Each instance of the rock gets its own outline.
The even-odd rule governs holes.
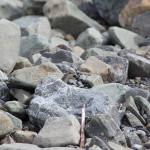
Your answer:
[[[100,138],[109,140],[114,141],[121,144],[126,144],[126,141],[122,131],[120,129],[117,123],[113,120],[111,116],[104,114],[101,114],[97,115],[91,118],[93,119],[88,123],[87,123],[85,128],[86,132],[90,137],[94,137],[95,136],[100,137]]]
[[[100,45],[104,44],[104,38],[102,34],[97,30],[95,28],[91,27],[92,28],[89,28],[82,32],[78,37],[76,43],[76,45],[80,46],[86,50],[87,49],[100,46]]]
[[[150,103],[147,101],[148,100],[140,96],[137,96],[135,99],[135,101],[136,105],[137,105],[143,109],[147,115],[147,123],[149,123],[150,121]]]
[[[35,145],[29,144],[18,143],[15,143],[11,144],[6,144],[0,145],[0,150],[41,150],[41,148],[40,148]]]
[[[13,123],[11,120],[4,112],[0,111],[0,138],[1,138],[13,131],[14,128]]]
[[[0,79],[1,81],[5,81],[8,80],[8,76],[7,76],[5,72],[4,74],[4,72],[0,70]]]
[[[128,76],[128,72],[129,64],[128,60],[125,58],[124,58],[117,56],[108,56],[104,57],[106,56],[102,57],[104,56],[99,56],[98,58],[107,64],[111,66],[114,73],[114,80],[112,81],[119,83],[125,84]]]
[[[142,145],[140,138],[138,136],[135,131],[130,131],[133,129],[129,130],[131,129],[127,127],[127,129],[125,126],[124,131],[125,129],[124,133],[125,137],[126,137],[128,146],[132,148],[136,145]]]
[[[30,59],[33,65],[34,64],[38,64],[38,60],[41,59],[39,58],[43,56],[39,53],[34,53],[36,54],[31,55]]]
[[[30,143],[31,144],[33,142],[34,138],[37,134],[37,133],[31,131],[27,131],[17,130],[13,135],[13,137],[17,143]]]
[[[31,67],[32,65],[28,59],[24,57],[19,56],[19,57],[14,68],[14,70],[22,69],[23,68],[27,67]]]
[[[7,112],[4,113],[11,119],[11,120],[13,124],[13,128],[14,132],[16,130],[21,130],[23,125],[22,126],[22,121],[16,117],[11,114]]]
[[[132,150],[132,149],[125,147],[122,146],[112,142],[108,142],[109,145],[112,150]]]
[[[144,36],[148,36],[149,38],[150,34],[149,30],[150,28],[149,23],[150,11],[149,13],[150,7],[150,2],[146,0],[139,0],[139,1],[137,0],[133,2],[132,0],[129,0],[125,7],[124,8],[121,12],[119,17],[119,21],[122,26],[125,27],[126,27]]]
[[[101,76],[95,74],[87,75],[86,74],[84,75],[85,74],[81,75],[79,79],[86,83],[87,83],[92,87],[93,87],[103,84],[103,80]]]
[[[129,112],[126,112],[126,116],[128,121],[129,121],[129,124],[132,125],[130,126],[134,128],[139,127],[144,127],[140,120],[133,114]]]
[[[9,99],[9,95],[10,97],[9,93],[9,89],[6,84],[5,82],[1,81],[0,84],[0,99],[4,101],[8,101]]]
[[[25,108],[23,107],[26,107],[22,104],[16,101],[9,101],[5,103],[4,106],[8,111],[9,112],[15,116],[17,116],[19,118],[25,118]]]
[[[91,48],[89,49],[88,49],[83,53],[81,57],[85,60],[89,58],[91,56],[100,57],[104,58],[109,56],[114,57],[112,56],[117,56],[117,53],[113,51],[105,50],[101,48]]]
[[[103,150],[101,148],[95,145],[94,145],[87,150]]]
[[[54,147],[50,148],[45,148],[41,150],[84,150],[82,149],[81,149],[77,147],[78,148],[65,147]]]
[[[83,60],[79,57],[77,56],[73,53],[69,51],[65,50],[59,48],[56,52],[47,52],[43,53],[43,57],[47,58],[57,65],[66,65],[70,66],[74,68],[78,68],[80,64],[81,65],[83,62]]]
[[[84,49],[79,46],[75,46],[74,48],[73,46],[72,52],[76,55],[80,57],[84,52]]]
[[[110,150],[110,149],[107,143],[106,143],[100,138],[95,136],[95,137],[92,138],[90,143],[89,146],[90,147],[94,145],[96,145],[102,149],[105,150]]]
[[[96,7],[99,14],[102,18],[104,18],[105,21],[111,25],[115,25],[119,23],[119,15],[123,8],[124,8],[128,1],[126,0],[122,1],[118,0],[113,0],[110,2],[109,0],[105,0],[105,2],[102,0],[94,0],[95,7]]]
[[[26,57],[30,58],[32,54],[42,51],[49,49],[49,44],[48,39],[40,35],[36,34],[35,34],[33,35],[32,35],[25,37],[22,38],[21,41],[20,56]]]
[[[10,93],[11,91],[11,93],[18,101],[19,102],[23,104],[29,104],[30,100],[29,100],[32,95],[32,94],[24,90],[20,89],[14,89],[16,88],[12,89],[11,89]]]
[[[113,79],[114,74],[112,70],[111,66],[105,63],[93,56],[89,57],[80,67],[80,71],[82,72],[85,72],[93,74],[96,74],[102,76],[103,80],[106,81],[112,81]]]
[[[4,19],[3,18],[11,20],[19,17],[23,15],[24,13],[23,8],[23,4],[21,0],[11,0],[13,1],[5,0],[1,0],[0,5],[0,19]]]
[[[51,37],[50,42],[50,49],[51,49],[55,48],[60,45],[64,45],[68,47],[69,45],[69,43],[63,39],[58,37]]]
[[[129,76],[130,78],[139,77],[149,77],[150,75],[150,60],[149,60],[145,58],[134,54],[128,53],[126,57],[129,61]],[[134,72],[133,70],[134,68]]]
[[[35,138],[33,143],[39,146],[44,147],[54,147],[61,146],[74,145],[78,145],[80,140],[80,133],[79,135],[80,129],[80,125],[77,119],[73,116],[65,116],[67,117],[52,118],[48,119],[44,125],[44,126]]]
[[[77,5],[79,9],[80,9],[85,13],[92,18],[97,18],[98,14],[98,13],[94,4],[92,0],[75,0],[77,1],[72,0],[71,1]]]
[[[24,16],[22,17],[17,19],[12,22],[16,23],[21,29],[21,35],[23,36],[27,36],[35,34],[38,34],[47,38],[47,40],[50,36],[51,32],[51,27],[49,22],[47,18],[42,16]]]
[[[8,73],[10,73],[13,69],[15,65],[16,61],[17,63],[17,58],[19,54],[20,40],[20,30],[18,26],[11,22],[7,20],[3,19],[1,20],[0,21],[0,36],[1,34],[0,43],[0,53],[1,51],[0,58],[0,69],[5,72]]]
[[[62,30],[68,34],[71,34],[76,36],[82,32],[87,28],[90,27],[94,27],[101,31],[103,31],[105,30],[104,27],[99,24],[98,23],[87,16],[81,11],[77,8],[75,4],[74,5],[71,1],[59,0],[55,0],[51,1],[47,1],[47,2],[44,7],[44,14],[51,20],[51,24],[53,28],[57,28]],[[55,6],[57,6],[57,12],[55,7]],[[75,24],[75,28],[74,26]]]
[[[78,116],[81,115],[81,109],[85,103],[86,107],[86,114],[87,116],[91,116],[99,113],[106,114],[111,114],[116,121],[119,125],[120,112],[118,115],[118,103],[124,106],[124,102],[122,101],[125,101],[122,96],[125,95],[128,90],[130,91],[130,88],[128,86],[124,86],[119,84],[109,84],[98,86],[94,88],[90,89],[86,89],[78,88],[68,85],[59,79],[49,78],[43,80],[37,87],[35,91],[35,95],[31,102],[28,110],[28,114],[31,122],[37,125],[41,126],[45,121],[48,117],[61,116],[67,115],[69,112],[69,114],[73,114]],[[114,97],[114,93],[116,93],[115,95]]]
[[[62,72],[56,67],[56,65],[50,62],[36,66],[25,68],[14,71],[11,75],[13,78],[19,81],[23,81],[22,82],[31,84],[36,85],[44,78],[49,76],[54,77],[62,78],[63,76]]]
[[[139,43],[140,43],[145,40],[144,38],[137,34],[133,32],[122,28],[116,27],[110,27],[109,30],[110,37],[113,43],[113,44],[117,44],[121,46],[123,48],[131,49],[135,49],[138,48]]]

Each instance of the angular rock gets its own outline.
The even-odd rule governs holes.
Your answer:
[[[4,101],[8,101],[9,99],[9,95],[10,97],[9,93],[9,89],[6,84],[5,82],[1,81],[0,84],[0,99]]]
[[[110,27],[109,30],[110,37],[113,43],[113,44],[117,44],[121,46],[123,48],[131,49],[135,49],[138,48],[139,43],[143,42],[145,39],[141,36],[133,32],[122,28],[116,27]]]
[[[77,6],[70,1],[62,0],[53,0],[51,1],[47,1],[47,2],[44,7],[44,13],[51,21],[52,27],[60,29],[69,34],[72,34],[76,36],[86,29],[86,28],[90,27],[94,27],[101,31],[103,31],[105,30],[104,27],[99,24],[98,23],[87,16],[81,11],[77,8]],[[57,5],[57,11],[56,9],[55,5],[56,7]]]
[[[32,65],[28,59],[24,57],[19,56],[19,57],[14,68],[14,70],[22,69],[23,68],[27,67],[31,67]]]
[[[91,28],[86,29],[86,30],[79,35],[76,42],[76,45],[80,46],[86,50],[87,49],[100,46],[100,45],[104,44],[104,38],[102,34],[97,30],[96,29],[91,27]]]
[[[49,22],[47,18],[42,16],[26,16],[19,18],[13,21],[15,23],[21,28],[21,35],[24,36],[30,36],[28,35],[38,34],[43,36],[47,38],[49,38],[51,33],[51,27]]]
[[[45,121],[48,117],[59,116],[63,116],[68,114],[81,115],[81,109],[85,103],[86,107],[86,114],[87,116],[91,116],[99,113],[106,114],[111,114],[116,121],[119,125],[120,116],[120,112],[118,115],[118,107],[117,109],[118,104],[125,106],[124,105],[124,103],[127,103],[122,96],[126,94],[131,89],[127,86],[125,86],[118,84],[111,84],[103,85],[90,89],[86,89],[78,88],[68,85],[59,79],[50,78],[46,78],[48,79],[43,80],[41,84],[38,85],[35,91],[35,95],[31,102],[29,107],[28,112],[30,119],[30,121],[37,125],[41,126]],[[115,92],[115,97],[114,95]]]
[[[128,53],[126,57],[129,61],[129,76],[130,78],[139,77],[150,77],[150,60],[140,56],[134,54]]]
[[[31,143],[29,144],[33,143],[34,137],[38,134],[36,133],[31,131],[27,131],[17,130],[13,135],[13,137],[17,143]]]
[[[95,145],[94,145],[87,150],[103,150],[101,148]]]
[[[124,58],[117,56],[108,56],[104,57],[106,56],[102,57],[104,56],[99,56],[98,58],[107,64],[111,66],[114,73],[114,80],[112,81],[119,83],[125,84],[128,76],[128,72],[129,64],[128,60],[125,58]]]
[[[74,145],[78,145],[80,140],[80,133],[79,135],[80,129],[80,125],[77,119],[73,116],[66,116],[68,117],[51,118],[46,121],[43,128],[41,130],[35,138],[33,143],[39,146],[44,147],[54,147],[61,146]]]
[[[93,56],[89,57],[80,67],[80,71],[82,72],[85,72],[93,74],[96,74],[102,76],[103,80],[106,81],[112,81],[114,77],[114,72],[112,70],[111,66],[107,64]]]
[[[19,27],[15,24],[7,20],[3,19],[1,20],[0,21],[0,36],[1,34],[0,43],[0,69],[5,72],[8,73],[9,73],[13,70],[13,66],[14,68],[16,61],[17,63],[17,58],[19,54],[20,44],[20,31]]]
[[[121,144],[126,144],[126,141],[122,131],[120,129],[117,123],[108,115],[105,114],[102,114],[94,116],[90,122],[86,124],[86,125],[85,129],[87,134],[91,137],[98,136],[96,137],[100,137],[100,138],[109,140],[114,141]]]
[[[108,142],[109,145],[112,150],[132,150],[132,149],[125,147],[122,146],[112,142]]]
[[[0,138],[4,137],[4,136],[13,131],[14,128],[13,123],[11,120],[4,112],[0,111]]]
[[[24,14],[23,5],[22,1],[20,0],[10,0],[12,1],[8,0],[1,0],[0,5],[0,19],[4,18],[7,19],[11,20],[19,17],[23,15]]]
[[[25,106],[17,101],[9,101],[5,103],[4,106],[8,111],[9,112],[15,116],[17,116],[19,118],[25,118],[25,107],[24,109]]]
[[[84,49],[79,46],[75,46],[74,48],[73,46],[72,52],[76,55],[80,57],[84,52]]]
[[[117,53],[113,51],[105,50],[101,48],[92,48],[88,49],[83,53],[81,57],[85,60],[89,58],[91,56],[100,57],[105,58],[103,57],[113,56],[111,57],[116,56],[117,56]]]
[[[58,69],[56,65],[50,62],[36,66],[20,69],[15,71],[11,74],[12,78],[13,78],[19,81],[23,81],[22,82],[31,84],[36,85],[44,78],[49,76],[54,77],[62,78],[63,77],[63,73]]]
[[[25,57],[30,58],[32,54],[42,51],[49,49],[49,44],[48,39],[40,35],[36,34],[32,35],[26,37],[22,37],[21,41],[20,56],[21,56]]]
[[[8,76],[5,74],[7,73],[5,73],[0,70],[0,80],[2,81],[4,81],[8,80]]]

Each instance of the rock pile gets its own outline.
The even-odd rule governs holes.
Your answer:
[[[0,150],[106,150],[150,150],[150,0],[110,0],[69,0],[1,0],[0,3],[0,100]]]

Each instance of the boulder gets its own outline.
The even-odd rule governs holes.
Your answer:
[[[4,18],[7,19],[11,20],[19,17],[23,15],[24,13],[23,7],[23,3],[22,0],[10,0],[12,1],[8,0],[1,0],[0,5],[0,19]]]
[[[115,118],[116,122],[120,123],[119,118],[118,105],[123,105],[124,107],[124,103],[127,103],[125,99],[124,100],[123,95],[126,95],[127,91],[130,91],[130,87],[119,84],[109,84],[98,86],[94,88],[90,89],[83,89],[68,85],[59,79],[49,77],[43,80],[42,83],[38,84],[37,88],[36,88],[34,97],[31,102],[28,109],[28,114],[31,122],[39,126],[43,125],[43,124],[48,117],[61,116],[66,116],[69,112],[69,114],[73,114],[78,116],[81,115],[81,109],[85,103],[86,109],[86,115],[88,116],[92,116],[99,113],[105,114],[109,114]],[[115,92],[115,97],[114,95]]]
[[[44,78],[49,76],[54,77],[62,78],[63,77],[63,73],[58,69],[56,65],[50,62],[36,66],[25,68],[14,71],[11,75],[11,77],[19,81],[30,84],[35,85],[36,85]]]
[[[51,20],[51,24],[53,28],[57,28],[60,29],[69,34],[72,34],[76,36],[78,35],[87,28],[90,27],[94,27],[99,30],[102,31],[106,30],[105,29],[102,25],[98,24],[98,23],[87,16],[81,11],[77,8],[77,6],[70,1],[62,0],[50,0],[52,1],[47,1],[47,2],[44,6],[43,10],[45,15],[46,16]],[[57,10],[56,8],[57,5]]]
[[[22,36],[26,36],[30,35],[37,34],[44,36],[47,38],[49,38],[51,33],[51,27],[49,22],[47,18],[42,16],[24,16],[22,17],[17,19],[12,22],[16,23],[21,29],[21,34]]]
[[[41,147],[54,147],[61,146],[74,145],[78,145],[80,140],[80,133],[79,135],[80,129],[80,125],[77,119],[73,116],[66,116],[68,117],[51,118],[46,121],[43,128],[42,128],[38,134],[34,139],[34,141],[33,143]]]
[[[110,27],[109,30],[110,37],[113,43],[113,44],[117,44],[119,45],[123,48],[130,49],[134,49],[138,48],[138,45],[145,40],[143,37],[133,32],[123,28],[117,27]]]
[[[20,43],[20,31],[19,27],[15,24],[7,20],[3,19],[1,20],[0,21],[0,36],[1,34],[0,43],[0,69],[5,72],[8,73],[10,73],[13,69],[17,61],[18,55],[19,55]]]
[[[100,45],[104,44],[104,38],[102,34],[97,30],[94,28],[92,27],[87,29],[79,35],[76,42],[76,45],[80,46],[86,50],[87,49],[100,46]]]
[[[20,52],[20,56],[26,57],[29,58],[35,53],[49,49],[49,44],[48,39],[43,36],[42,36],[38,34],[34,34],[29,36],[23,37],[22,36],[21,43]]]
[[[3,101],[8,101],[9,99],[9,95],[10,97],[9,93],[9,89],[6,84],[5,82],[1,81],[0,84],[0,99]]]

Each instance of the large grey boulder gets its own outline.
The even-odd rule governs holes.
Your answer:
[[[39,34],[46,37],[47,38],[49,38],[51,33],[51,26],[47,18],[42,16],[24,16],[22,17],[17,19],[12,22],[16,23],[21,29],[21,34],[22,36],[26,36],[31,35],[37,33],[35,34]]]
[[[0,3],[0,16],[1,20],[3,18],[7,19],[11,19],[11,20],[19,17],[23,15],[24,13],[23,6],[23,2],[20,0],[1,0]]]
[[[47,120],[43,127],[35,138],[33,143],[41,147],[52,147],[61,146],[74,145],[78,145],[80,140],[80,125],[78,121],[74,116],[70,115],[70,116],[54,118],[51,119],[51,118]]]
[[[142,36],[141,36],[131,31],[118,27],[110,27],[109,30],[109,34],[111,39],[113,43],[113,44],[117,44],[121,46],[123,48],[131,49],[135,49],[139,47],[137,46],[145,40]]]
[[[69,34],[77,35],[79,34],[87,28],[90,27],[94,27],[101,31],[103,31],[105,30],[103,26],[99,24],[95,21],[90,18],[86,15],[74,4],[70,1],[62,0],[50,0],[52,1],[47,1],[47,2],[44,6],[43,10],[45,15],[51,20],[51,23],[53,28],[57,28],[61,29],[65,32]],[[56,8],[57,6],[57,10]]]
[[[8,73],[10,73],[13,69],[14,66],[17,61],[18,55],[19,55],[20,43],[20,31],[19,27],[15,24],[7,20],[3,19],[1,20],[0,21],[0,37],[1,35],[0,42],[0,69],[5,72]]]
[[[61,116],[65,116],[68,114],[81,115],[81,109],[85,103],[86,109],[86,115],[88,116],[92,116],[99,113],[104,114],[108,114],[112,116],[119,124],[119,120],[120,116],[118,110],[118,105],[122,105],[124,108],[124,104],[127,101],[123,98],[130,89],[128,86],[126,86],[119,84],[109,84],[103,85],[90,89],[84,89],[78,88],[68,85],[59,79],[49,77],[49,78],[45,79],[37,86],[34,97],[31,102],[28,111],[29,117],[31,122],[39,126],[43,125],[43,124],[48,117]]]

